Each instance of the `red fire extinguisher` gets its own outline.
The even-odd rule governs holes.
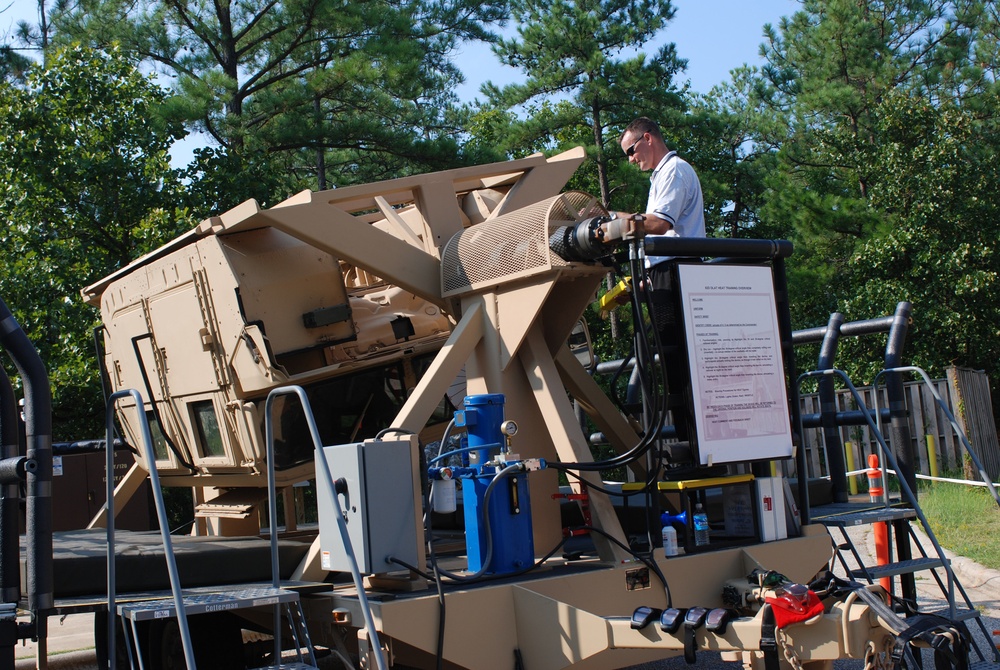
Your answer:
[[[870,498],[870,502],[875,503],[884,501],[884,490],[882,472],[879,466],[878,456],[875,453],[868,456],[869,471],[867,471],[868,487]]]

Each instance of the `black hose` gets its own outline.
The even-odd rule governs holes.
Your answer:
[[[131,341],[136,359],[155,420],[161,428],[160,432],[167,446],[175,456],[180,464],[192,472],[198,473],[197,467],[185,458],[175,443],[169,436],[159,412],[158,406],[155,400],[150,381],[144,362],[138,348],[138,340],[147,339],[152,340],[152,335],[148,333],[133,337]],[[137,407],[135,411],[140,412],[144,411],[144,407]],[[155,463],[149,463],[148,467],[155,467]]]
[[[20,530],[20,482],[8,482],[0,487],[0,595],[3,603],[17,603],[20,596],[19,538]],[[0,448],[0,454],[5,462],[18,457],[20,453],[20,426],[17,408],[17,401],[9,377],[4,368],[0,366]]]
[[[28,529],[26,567],[28,605],[35,619],[35,631],[40,639],[47,637],[46,613],[53,608],[52,519],[52,417],[51,390],[46,370],[37,351],[13,316],[6,304],[0,298],[0,345],[6,348],[17,368],[22,381],[25,402],[24,411],[26,456],[37,463],[37,470],[27,475],[26,525]]]
[[[628,465],[642,458],[656,442],[666,418],[666,413],[659,390],[661,384],[666,384],[666,368],[665,357],[660,357],[659,366],[655,367],[656,358],[650,350],[649,341],[642,324],[643,306],[652,315],[652,306],[648,291],[633,290],[631,303],[633,311],[636,367],[640,372],[644,396],[653,409],[649,418],[649,424],[643,436],[638,443],[626,452],[605,460],[588,462],[550,462],[549,467],[562,471],[571,470],[595,472]],[[637,284],[645,278],[645,272],[633,258],[633,282]],[[652,330],[655,347],[659,349],[660,345],[658,333],[654,323]],[[657,370],[659,378],[649,373],[653,370]]]

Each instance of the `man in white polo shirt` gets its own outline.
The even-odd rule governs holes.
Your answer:
[[[648,236],[706,237],[703,200],[700,182],[692,166],[667,147],[657,123],[646,117],[639,117],[629,124],[621,136],[620,145],[630,163],[635,163],[643,171],[651,171],[649,194],[645,214],[645,227]],[[676,299],[671,273],[672,257],[650,256],[647,260],[654,320],[661,342],[661,354],[666,357],[669,394],[668,407],[674,410],[674,423],[680,440],[687,440],[686,421],[679,409],[685,405],[679,394],[686,392],[690,384],[684,362],[677,351],[683,344],[683,335],[676,312]],[[613,212],[611,216],[628,217],[627,213]]]
[[[692,166],[667,147],[657,124],[649,118],[641,117],[633,121],[621,135],[620,144],[630,163],[634,163],[644,171],[653,170],[650,179],[651,184],[645,213],[647,234],[689,237],[705,237],[704,207],[700,182]],[[664,257],[654,257],[650,259],[651,267],[668,258]]]

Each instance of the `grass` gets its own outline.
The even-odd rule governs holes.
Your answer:
[[[926,516],[935,535],[942,546],[958,555],[964,556],[988,568],[1000,569],[1000,508],[986,488],[941,482],[937,482],[932,485],[922,486],[919,492],[919,503]]]

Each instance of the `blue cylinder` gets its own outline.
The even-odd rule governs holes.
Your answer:
[[[505,439],[499,428],[504,420],[505,395],[500,394],[467,395],[464,400],[464,411],[456,414],[456,425],[466,427],[468,445],[472,450],[470,454],[470,465],[480,470],[485,463],[489,461],[492,455],[500,451]]]
[[[477,572],[484,567],[487,574],[506,574],[520,571],[532,566],[534,559],[533,534],[527,473],[519,472],[508,475],[494,486],[489,501],[485,500],[485,493],[495,475],[490,471],[479,476],[463,479],[463,497],[466,532],[466,545],[469,571]],[[485,521],[489,517],[489,537],[492,544],[492,556],[487,566],[487,533]]]

